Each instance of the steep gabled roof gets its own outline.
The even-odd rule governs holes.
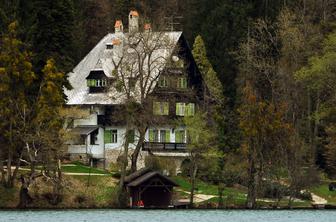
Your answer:
[[[118,41],[118,39],[127,39],[128,35],[129,34],[119,33],[114,34],[110,33],[105,36],[85,57],[74,69],[69,75],[68,79],[73,88],[72,90],[65,89],[64,92],[68,99],[67,104],[70,105],[92,105],[96,104],[99,105],[122,104],[125,99],[125,95],[112,89],[105,92],[99,93],[89,93],[89,88],[87,85],[86,80],[91,70],[103,70],[107,77],[112,77],[112,71],[114,70],[114,66],[112,60],[113,53],[117,53],[116,49],[119,45],[114,46],[113,49],[107,49],[105,45]],[[182,32],[165,32],[164,35],[168,37],[173,44],[176,45],[181,37]],[[173,50],[162,49],[156,57],[164,57],[168,58]],[[160,70],[156,70],[156,76],[159,71]],[[152,33],[155,35],[155,32]]]

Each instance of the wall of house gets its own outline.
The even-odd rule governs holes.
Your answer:
[[[125,137],[126,131],[126,127],[122,126],[108,126],[104,128],[106,129],[104,130],[117,130],[117,143],[106,143],[105,146],[106,149],[122,149],[124,144]],[[129,143],[129,148],[132,149],[134,149],[137,143],[139,135],[138,131],[135,131],[135,136],[134,143],[130,144]],[[104,136],[104,131],[103,133],[103,138]]]
[[[100,106],[91,106],[90,108],[86,108],[83,110],[87,110],[90,114],[86,118],[78,119],[74,120],[74,127],[79,126],[94,126],[98,125],[98,115],[104,115],[105,111],[104,107]]]

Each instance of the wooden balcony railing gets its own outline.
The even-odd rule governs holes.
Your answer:
[[[147,151],[166,152],[186,152],[186,143],[172,143],[154,142],[144,142],[142,148],[142,150]]]

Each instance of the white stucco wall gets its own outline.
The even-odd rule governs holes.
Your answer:
[[[106,129],[104,130],[117,130],[117,143],[106,143],[105,146],[106,149],[121,149],[123,145],[125,139],[126,127],[120,126],[109,126],[104,128]],[[129,148],[134,149],[136,145],[138,140],[139,135],[138,131],[135,130],[135,138],[134,143],[129,145]],[[104,131],[103,133],[103,138],[104,136]]]

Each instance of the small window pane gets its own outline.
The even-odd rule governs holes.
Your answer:
[[[117,130],[111,130],[112,134],[112,138],[111,143],[117,143]]]

